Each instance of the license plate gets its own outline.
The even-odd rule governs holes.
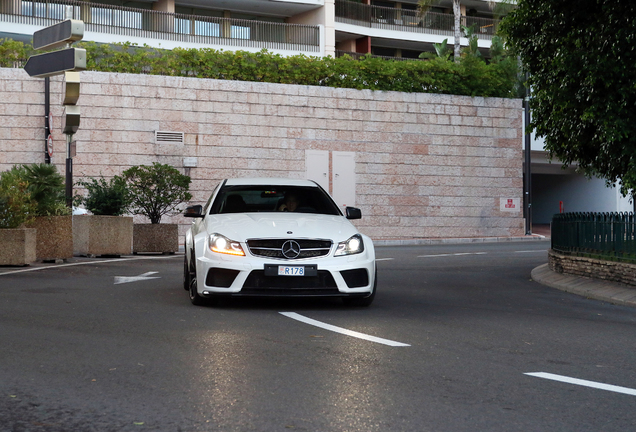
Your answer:
[[[303,266],[278,266],[278,275],[281,276],[304,276],[305,274],[305,267]]]

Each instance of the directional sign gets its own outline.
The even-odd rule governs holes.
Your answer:
[[[129,277],[125,276],[115,276],[114,280],[114,284],[118,284],[142,281],[160,278],[156,276],[150,276],[159,272],[154,272],[149,272],[136,276]]]
[[[48,77],[61,74],[67,71],[78,71],[86,69],[86,50],[78,48],[68,48],[68,49],[32,56],[28,60],[24,67],[25,71],[32,77]]]
[[[37,49],[54,48],[58,48],[64,46],[69,43],[73,43],[82,39],[84,34],[84,22],[80,20],[75,20],[69,19],[35,32],[33,35],[33,48]]]
[[[64,72],[64,84],[63,105],[76,105],[77,102],[80,95],[80,76],[79,72]]]
[[[66,134],[75,134],[80,126],[80,107],[73,105],[69,105],[64,107],[64,113],[62,117],[62,132]]]

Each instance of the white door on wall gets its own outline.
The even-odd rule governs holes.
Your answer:
[[[317,182],[321,187],[327,191],[329,191],[329,152],[320,150],[306,150],[306,178]]]
[[[355,152],[338,152],[334,151],[332,154],[333,162],[332,180],[333,188],[333,198],[343,211],[345,206],[355,206],[355,192],[356,188],[355,167]]]

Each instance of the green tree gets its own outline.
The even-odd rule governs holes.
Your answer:
[[[533,118],[530,126],[538,136],[545,138],[545,146],[551,157],[559,159],[565,167],[577,163],[582,171],[588,175],[598,175],[609,183],[620,182],[622,194],[633,193],[636,183],[636,60],[636,1],[582,0],[575,2],[564,0],[519,0],[518,7],[503,20],[500,27],[507,39],[507,43],[521,59],[523,69],[529,73],[528,84],[532,90],[531,108]]]
[[[454,25],[454,56],[455,62],[459,62],[460,57],[461,41],[461,0],[452,0],[453,5]],[[418,12],[421,17],[425,16],[428,11],[434,4],[438,4],[441,0],[418,0]]]
[[[189,193],[190,177],[182,174],[172,166],[155,162],[150,166],[134,166],[121,173],[127,183],[131,198],[130,210],[135,214],[140,214],[149,218],[152,224],[159,223],[163,215],[177,211],[177,207],[182,203],[190,200],[193,196]]]

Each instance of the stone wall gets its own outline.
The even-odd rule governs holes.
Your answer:
[[[556,272],[606,280],[636,286],[636,265],[627,263],[601,260],[590,258],[566,255],[560,254],[550,249],[549,254],[549,265],[550,269]]]
[[[87,176],[113,176],[135,164],[168,163],[192,177],[193,203],[204,202],[220,179],[239,176],[306,177],[306,155],[308,150],[327,151],[332,164],[334,151],[355,153],[355,205],[363,210],[363,220],[355,222],[361,230],[376,239],[410,239],[464,237],[507,237],[524,235],[524,222],[519,203],[522,199],[522,113],[520,100],[443,95],[382,92],[189,78],[82,72],[80,104],[82,112],[81,127],[75,136],[77,152],[74,162],[74,180]],[[0,171],[18,163],[44,162],[44,80],[30,78],[22,69],[0,69]],[[64,173],[65,161],[65,137],[60,131],[62,77],[52,77],[51,82],[51,108],[53,115],[54,164]],[[184,132],[184,143],[156,142],[155,131]],[[181,223],[183,231],[190,222],[177,215],[164,221]]]

